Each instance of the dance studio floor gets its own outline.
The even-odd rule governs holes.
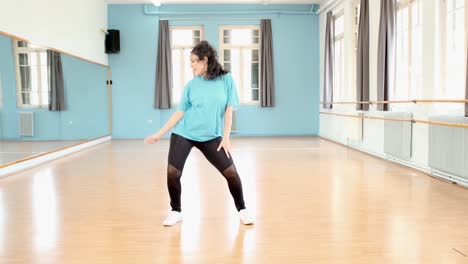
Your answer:
[[[468,263],[468,189],[420,173],[316,137],[232,138],[234,160],[243,182],[246,205],[257,218],[254,226],[241,226],[224,178],[209,164],[198,150],[194,149],[187,162],[182,179],[182,207],[185,219],[182,223],[172,227],[165,227],[161,225],[169,209],[165,175],[167,159],[168,141],[164,140],[156,145],[144,145],[142,140],[114,140],[18,174],[0,179],[0,263],[87,263],[204,263],[457,263]]]

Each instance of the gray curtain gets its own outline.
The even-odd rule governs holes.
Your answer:
[[[334,49],[334,22],[332,13],[331,11],[327,13],[326,29],[325,36],[325,43],[324,48],[325,46],[324,61],[324,81],[323,102],[333,102],[333,71]],[[332,109],[332,104],[323,104],[323,108],[328,109]]]
[[[468,54],[467,56],[466,73],[466,78],[465,76],[466,81],[465,86],[465,100],[468,100]],[[468,117],[468,103],[466,103],[465,106],[465,116]]]
[[[66,110],[65,99],[64,81],[62,65],[61,58],[61,54],[57,52],[51,50],[47,50],[47,64],[49,87],[49,111],[62,111]]]
[[[389,93],[394,86],[395,76],[395,54],[396,44],[395,39],[396,19],[395,0],[381,0],[379,32],[378,53],[377,78],[377,97],[378,101],[385,101],[389,100]],[[389,109],[388,104],[378,104],[378,110],[388,111]]]
[[[156,72],[155,102],[155,108],[160,109],[167,109],[171,107],[171,99],[172,77],[172,64],[171,53],[172,55],[170,40],[170,34],[168,22],[167,20],[159,20],[158,46]]]
[[[274,71],[273,48],[272,30],[271,25],[271,20],[267,19],[262,19],[260,25],[261,39],[260,48],[261,48],[260,52],[261,56],[260,61],[260,102],[262,107],[273,107],[275,103],[275,94]]]
[[[357,101],[369,101],[369,17],[368,0],[360,0],[360,14],[358,32],[357,62]],[[369,111],[369,104],[357,104],[356,110],[360,110]]]

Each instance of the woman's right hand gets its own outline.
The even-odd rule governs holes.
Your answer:
[[[144,139],[144,143],[149,144],[153,144],[159,141],[161,137],[162,136],[157,135],[159,134],[154,134],[149,136]]]

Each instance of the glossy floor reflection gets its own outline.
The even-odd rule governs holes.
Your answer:
[[[187,162],[182,179],[184,221],[175,227],[163,227],[161,224],[169,209],[165,175],[167,158],[168,141],[164,140],[156,145],[143,145],[142,140],[115,140],[27,171],[0,180],[0,263],[453,263],[468,263],[468,215],[468,189],[457,186],[315,137],[284,137],[280,138],[232,138],[234,160],[243,182],[247,207],[254,212],[257,221],[254,226],[241,226],[225,181],[197,150],[193,150]]]
[[[68,146],[70,146],[81,142],[77,140],[49,141],[4,141],[0,140],[0,165],[6,164],[40,154],[52,151]]]

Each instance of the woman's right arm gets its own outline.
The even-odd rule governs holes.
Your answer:
[[[185,112],[180,110],[177,110],[170,118],[162,128],[156,133],[145,138],[144,142],[148,144],[152,144],[158,142],[162,136],[179,122],[182,118]]]

